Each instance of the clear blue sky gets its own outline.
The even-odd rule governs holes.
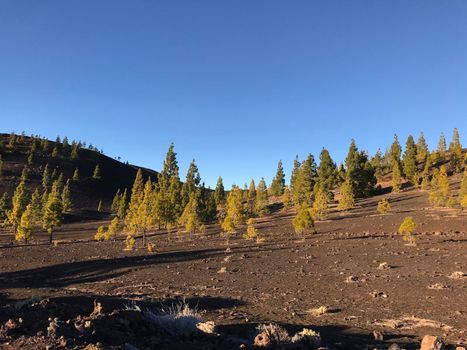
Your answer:
[[[379,1],[189,0],[185,1],[127,0],[54,0],[1,0],[0,6],[0,128],[2,132],[23,131],[53,138],[59,135],[82,140],[104,149],[106,154],[159,170],[170,142],[175,142],[183,179],[190,159],[196,158],[203,180],[212,187],[221,174],[227,186],[263,176],[270,182],[280,158],[289,174],[296,153],[303,159],[309,151],[317,157],[322,147],[326,146],[337,163],[344,158],[351,138],[355,138],[359,147],[373,153],[391,142],[395,132],[403,144],[409,132],[416,137],[422,129],[431,147],[435,147],[440,133],[444,131],[449,142],[454,126],[460,129],[461,141],[466,141],[467,125],[467,2],[462,0],[442,1]]]

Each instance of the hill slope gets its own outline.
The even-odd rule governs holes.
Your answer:
[[[65,181],[73,176],[75,169],[79,171],[79,180],[71,182],[71,188],[73,207],[73,214],[83,216],[86,212],[95,211],[100,200],[104,201],[104,209],[109,209],[113,197],[118,189],[131,188],[137,171],[140,167],[123,163],[107,156],[95,150],[80,148],[77,159],[71,159],[72,145],[65,146],[61,143],[48,141],[48,148],[44,149],[42,139],[25,136],[18,136],[13,148],[8,146],[10,135],[6,134],[0,134],[0,140],[2,144],[3,174],[0,183],[0,193],[7,192],[11,196],[20,180],[23,169],[27,166],[28,172],[28,178],[26,184],[28,190],[32,191],[36,188],[41,186],[42,176],[45,166],[48,165],[50,174],[55,173],[57,178],[61,172]],[[157,180],[157,172],[149,169],[142,168],[144,177],[150,177]],[[97,164],[101,169],[101,179],[93,179],[92,175]],[[28,165],[28,158],[34,141],[37,149],[33,152],[32,162]],[[52,156],[54,148],[58,149],[57,154]]]

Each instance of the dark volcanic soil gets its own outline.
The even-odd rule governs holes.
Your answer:
[[[56,317],[68,318],[91,313],[94,298],[108,309],[128,304],[133,300],[142,307],[151,309],[181,298],[200,311],[204,320],[213,320],[221,333],[248,338],[257,323],[278,322],[291,331],[301,330],[304,326],[320,332],[325,342],[343,348],[385,348],[394,341],[408,349],[417,347],[423,334],[441,335],[450,345],[467,343],[467,278],[459,273],[456,278],[449,277],[456,271],[467,273],[467,213],[456,209],[433,209],[429,207],[426,192],[411,190],[390,197],[393,212],[380,216],[376,211],[377,197],[357,203],[359,207],[347,213],[331,212],[328,220],[317,223],[317,234],[304,237],[294,235],[291,223],[291,214],[277,214],[259,220],[257,227],[265,239],[263,243],[242,239],[239,235],[228,240],[219,236],[218,226],[210,227],[205,235],[154,233],[149,240],[157,244],[157,253],[150,253],[140,248],[131,252],[123,251],[123,242],[60,242],[57,246],[39,245],[0,248],[0,304],[4,311],[0,313],[1,325],[11,318],[20,317],[21,311],[14,313],[9,305],[30,297],[49,298],[51,303],[66,304],[70,314]],[[416,246],[406,246],[397,232],[403,217],[412,215],[417,223]],[[57,238],[91,239],[99,222],[84,224],[73,224],[74,230],[68,231],[65,226]],[[18,331],[2,339],[19,348],[19,337],[27,332]],[[318,316],[311,310],[326,305],[328,313]],[[374,341],[373,330],[383,332],[384,341]]]

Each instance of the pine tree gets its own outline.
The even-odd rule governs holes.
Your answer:
[[[402,235],[403,235],[403,239],[404,241],[408,241],[410,245],[414,245],[415,243],[415,238],[412,234],[416,227],[416,223],[415,222],[411,216],[406,216],[408,217],[405,217],[399,228],[398,232]]]
[[[42,204],[42,199],[40,193],[38,189],[36,189],[33,193],[31,199],[30,206],[31,204],[31,221],[34,228],[38,227],[37,228],[42,226],[43,211]]]
[[[422,190],[426,190],[428,189],[430,185],[429,174],[431,170],[431,157],[429,153],[428,153],[426,157],[425,162],[424,169],[422,173],[422,179],[421,188]]]
[[[400,167],[401,147],[398,140],[398,137],[395,133],[394,138],[394,139],[390,149],[390,164],[391,168],[394,168],[394,163],[397,163]]]
[[[282,195],[284,191],[285,181],[285,175],[282,162],[281,159],[278,163],[277,170],[271,184],[270,191],[272,196],[277,196],[277,197]]]
[[[392,192],[396,193],[400,192],[402,180],[401,178],[401,174],[399,164],[396,162],[395,161],[393,166],[392,173],[392,178],[391,182],[392,188]]]
[[[336,184],[337,174],[337,169],[336,165],[332,159],[328,150],[323,148],[320,154],[320,162],[319,166],[317,170],[318,180],[320,185],[320,189],[323,191],[327,198],[327,202],[333,200],[334,198],[332,191]]]
[[[120,199],[120,189],[118,189],[112,201],[111,206],[111,212],[116,213],[118,210]]]
[[[15,232],[21,220],[21,217],[25,210],[29,200],[24,181],[21,181],[16,188],[13,195],[12,200],[12,209],[8,212],[8,216],[9,224],[13,226]]]
[[[145,186],[142,174],[142,170],[138,169],[132,189],[130,199],[128,210],[125,217],[124,222],[125,226],[124,230],[132,233],[136,233],[135,227],[137,227],[140,205],[144,197],[144,186]]]
[[[62,202],[62,206],[63,212],[67,212],[71,207],[72,205],[71,198],[70,183],[70,179],[68,179],[62,191],[61,198]]]
[[[403,171],[407,180],[411,181],[414,184],[416,184],[414,180],[417,175],[417,161],[416,146],[413,137],[409,135],[406,142],[406,146],[403,157],[402,161],[403,165]]]
[[[383,177],[383,158],[380,150],[379,148],[375,155],[371,160],[371,164],[375,171],[375,176],[378,181],[382,181]]]
[[[8,194],[5,192],[0,198],[0,224],[4,222],[7,218],[8,206]]]
[[[159,175],[158,182],[158,188],[159,192],[157,205],[161,220],[165,225],[168,230],[171,227],[176,223],[181,212],[181,197],[180,188],[179,169],[175,155],[173,142],[169,147],[164,164],[163,169]]]
[[[286,211],[291,207],[292,203],[292,199],[290,190],[288,186],[285,186],[284,188],[284,192],[282,196],[283,207],[283,211]]]
[[[94,239],[97,241],[103,241],[105,238],[105,227],[102,225],[100,225],[97,230],[96,235],[95,233]]]
[[[92,177],[95,180],[100,180],[101,178],[101,173],[99,164],[98,163],[94,169]]]
[[[114,218],[113,218],[109,226],[107,231],[104,236],[105,240],[114,239],[115,239],[120,227],[120,222],[117,216]]]
[[[62,145],[63,150],[66,154],[67,151],[68,153],[69,145],[68,139],[66,136],[63,138]]]
[[[463,164],[462,150],[462,146],[460,142],[460,138],[459,133],[457,128],[454,128],[452,139],[450,143],[449,150],[451,157],[451,164],[454,169],[455,173],[460,173],[462,170]]]
[[[353,194],[353,198],[363,197],[367,197],[373,192],[376,181],[375,172],[368,159],[367,153],[363,151],[359,151],[354,140],[352,140],[345,162],[346,166],[345,179],[351,182]]]
[[[303,203],[307,203],[308,207],[311,203],[313,198],[313,191],[315,183],[317,176],[317,171],[316,164],[312,155],[308,153],[306,160],[302,162],[297,175],[295,176],[293,190],[292,194],[294,203],[298,206]]]
[[[181,205],[184,209],[190,199],[191,194],[195,192],[200,185],[201,179],[198,168],[196,164],[194,158],[190,164],[187,172],[186,179],[182,186],[181,199],[182,197],[182,203]]]
[[[229,194],[227,199],[226,210],[226,216],[224,220],[221,225],[223,230],[228,233],[235,233],[238,226],[242,224],[245,218],[242,201],[242,192],[239,187],[234,185],[231,190]]]
[[[44,153],[48,152],[49,147],[49,143],[47,139],[44,138],[41,143],[41,146]]]
[[[290,182],[290,189],[291,193],[295,193],[296,191],[298,177],[300,170],[301,164],[299,160],[298,159],[298,154],[294,160],[294,163],[291,175]]]
[[[146,247],[147,241],[146,234],[148,230],[152,228],[155,222],[153,215],[153,209],[152,207],[154,203],[153,198],[154,185],[149,177],[144,186],[143,192],[142,199],[139,206],[137,215],[132,229],[134,233],[142,232],[143,242],[143,247]]]
[[[432,189],[429,195],[429,200],[432,206],[438,207],[442,207],[447,206],[449,201],[451,197],[451,192],[447,174],[445,166],[441,166],[439,171],[435,171],[432,178],[431,185]]]
[[[256,187],[254,179],[252,179],[250,183],[249,189],[248,189],[246,201],[247,203],[247,212],[250,217],[255,215],[256,213]]]
[[[322,220],[326,219],[328,210],[328,196],[322,184],[318,184],[314,187],[316,188],[315,199],[313,203],[312,211],[315,218]]]
[[[267,186],[265,181],[262,177],[256,189],[255,210],[255,211],[258,215],[263,216],[267,214],[268,212],[268,195]]]
[[[440,138],[438,143],[438,147],[437,151],[440,158],[443,159],[445,158],[446,150],[446,141],[445,137],[443,133],[441,133]]]
[[[54,147],[52,152],[52,156],[53,158],[57,158],[58,156],[58,148],[56,147]]]
[[[43,191],[48,193],[51,180],[49,172],[49,168],[48,164],[47,164],[44,169],[42,177],[42,183]]]
[[[8,147],[11,152],[15,152],[16,151],[17,143],[17,139],[15,134],[11,132],[8,144]]]
[[[214,195],[216,206],[217,207],[219,207],[225,205],[226,198],[225,191],[222,178],[220,175],[217,181],[215,190]]]
[[[419,162],[423,162],[426,158],[429,153],[428,146],[425,139],[423,132],[421,132],[417,142],[416,148],[417,160]]]
[[[30,203],[26,207],[26,208],[21,217],[18,228],[16,232],[15,238],[18,242],[23,240],[27,244],[30,239],[31,239],[33,235],[33,231],[34,227],[31,218],[32,207]]]
[[[199,194],[198,196],[196,192],[192,192],[189,199],[188,203],[185,208],[180,218],[180,224],[185,227],[185,230],[194,234],[197,230],[201,228],[202,222],[200,215],[199,200],[198,201]]]
[[[124,220],[127,213],[128,207],[128,199],[127,190],[125,187],[124,193],[120,196],[119,205],[118,203],[117,218],[121,221],[123,221]]]
[[[30,166],[33,164],[34,157],[34,153],[31,152],[28,156],[27,161],[27,165]]]
[[[352,182],[349,175],[347,177],[343,184],[341,185],[340,190],[340,198],[338,202],[338,206],[337,209],[341,211],[344,211],[353,208],[355,205],[354,192]]]
[[[71,160],[73,161],[78,159],[79,155],[79,144],[74,141],[73,140],[72,146],[72,150],[70,156]]]
[[[28,175],[29,171],[27,166],[26,165],[23,169],[21,174],[20,181],[26,182],[28,178]]]
[[[79,181],[79,171],[77,167],[74,171],[72,179],[74,181]]]
[[[61,220],[62,208],[61,200],[57,186],[55,182],[50,193],[48,196],[47,201],[44,208],[44,215],[42,221],[43,228],[49,233],[49,243],[51,244],[53,240],[53,233],[55,228],[61,224]]]
[[[313,218],[310,212],[310,208],[308,207],[306,203],[302,203],[299,208],[296,215],[292,221],[293,226],[296,234],[301,234],[315,232]]]
[[[464,171],[463,178],[461,184],[458,196],[459,203],[460,203],[462,208],[467,208],[467,169],[465,170]]]

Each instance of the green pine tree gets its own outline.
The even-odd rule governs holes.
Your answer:
[[[377,180],[378,181],[382,181],[384,172],[383,157],[381,152],[379,148],[378,150],[373,158],[372,158],[370,163],[375,171],[375,176]]]
[[[427,155],[429,155],[428,145],[427,145],[423,132],[421,132],[417,142],[416,148],[417,160],[418,162],[422,162],[426,160]]]
[[[300,205],[296,215],[292,221],[293,226],[296,234],[300,234],[311,233],[315,232],[314,223],[313,218],[310,212],[310,209],[305,202]]]
[[[226,210],[226,216],[222,223],[221,227],[225,232],[230,233],[235,233],[237,229],[240,225],[244,223],[245,218],[243,206],[242,201],[242,192],[239,187],[234,185],[231,190],[229,194],[227,199]]]
[[[391,168],[394,168],[394,164],[396,163],[400,166],[401,151],[401,147],[398,140],[398,137],[395,133],[393,142],[391,146],[389,155],[390,159],[390,164]]]
[[[15,232],[20,222],[22,215],[26,209],[28,202],[29,198],[24,181],[21,181],[16,188],[13,195],[12,200],[12,206],[11,210],[7,213],[8,216],[9,224],[12,225]]]
[[[32,209],[32,208],[31,204],[28,204],[26,208],[21,217],[17,231],[15,237],[16,241],[23,241],[27,244],[32,237],[34,228],[33,223],[31,219],[32,213],[31,215]]]
[[[284,191],[285,183],[285,175],[282,162],[283,161],[279,160],[277,168],[276,173],[272,181],[270,189],[270,192],[272,196],[276,196],[278,197],[282,195]]]
[[[49,233],[49,243],[51,244],[53,241],[53,233],[56,227],[61,224],[62,206],[61,200],[58,188],[57,183],[54,183],[51,191],[47,198],[47,201],[44,207],[44,215],[42,221],[43,228]]]
[[[458,196],[459,203],[460,203],[462,208],[467,208],[467,168],[464,172],[463,177],[459,191]]]
[[[431,191],[429,195],[429,200],[432,206],[439,207],[443,207],[448,206],[449,201],[452,195],[445,166],[444,165],[440,167],[439,171],[435,171],[432,178],[431,185]]]
[[[188,203],[185,207],[183,212],[180,218],[180,225],[184,226],[186,231],[194,234],[198,230],[202,227],[202,220],[200,216],[200,212],[198,196],[196,192],[192,192]]]
[[[444,159],[446,154],[446,141],[445,137],[443,133],[441,133],[438,144],[438,148],[437,150],[438,154],[441,159]]]
[[[74,171],[72,179],[74,181],[79,181],[79,171],[77,167]]]
[[[336,165],[332,159],[328,150],[323,148],[320,154],[320,163],[317,170],[318,179],[320,190],[325,194],[327,198],[327,202],[333,200],[334,196],[332,192],[337,182],[337,169]]]
[[[101,178],[101,172],[99,164],[98,163],[94,169],[92,177],[92,179],[96,180],[100,180]]]
[[[402,161],[403,165],[403,171],[405,175],[406,179],[410,181],[415,184],[413,179],[417,176],[418,171],[417,166],[417,156],[416,152],[417,152],[415,143],[413,138],[410,134],[407,139],[406,146],[403,157]]]
[[[256,189],[255,210],[255,211],[259,216],[263,216],[267,214],[268,212],[268,195],[267,186],[265,181],[264,178],[261,178]]]
[[[250,217],[256,215],[256,185],[254,179],[252,179],[248,190],[247,193],[246,204],[247,208],[247,212]]]
[[[216,206],[216,207],[220,207],[225,205],[226,197],[225,191],[222,178],[219,175],[219,178],[218,178],[215,190],[214,195]]]
[[[43,170],[42,179],[42,185],[44,193],[49,191],[49,187],[51,182],[51,178],[49,172],[49,168],[48,163]]]
[[[338,202],[338,206],[337,209],[341,211],[344,211],[353,208],[355,205],[354,192],[352,182],[350,176],[347,176],[347,177],[343,184],[341,185],[340,190],[340,198]]]
[[[452,139],[450,143],[449,150],[451,157],[451,164],[453,168],[456,173],[460,173],[462,171],[463,165],[462,146],[460,142],[460,138],[459,133],[457,128],[454,128]]]
[[[0,224],[1,224],[7,219],[8,207],[8,193],[5,192],[0,198]]]
[[[399,165],[395,162],[393,166],[392,173],[392,178],[391,182],[392,188],[392,192],[396,193],[400,192],[402,180],[401,177],[401,173]]]
[[[72,205],[71,199],[70,180],[71,179],[68,179],[62,191],[61,197],[62,201],[62,206],[63,212],[66,212],[71,209]]]
[[[200,184],[201,179],[198,168],[196,164],[194,158],[190,164],[187,172],[186,179],[182,186],[181,196],[182,200],[182,204],[181,205],[184,209],[190,199],[191,194],[196,192]]]

